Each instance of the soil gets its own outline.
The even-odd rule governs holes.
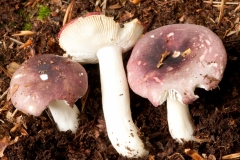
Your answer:
[[[240,96],[239,92],[240,86],[240,39],[238,35],[240,11],[237,4],[225,4],[223,10],[215,4],[206,3],[200,0],[143,0],[138,4],[134,4],[127,0],[107,0],[107,5],[105,10],[101,7],[102,0],[76,0],[72,12],[72,19],[93,11],[99,11],[108,16],[113,16],[116,22],[123,23],[137,17],[145,26],[147,32],[164,25],[179,23],[191,23],[205,26],[217,34],[222,40],[226,48],[228,60],[224,76],[217,89],[206,91],[202,89],[196,89],[195,92],[200,98],[189,105],[191,115],[196,128],[194,135],[200,139],[208,139],[208,141],[200,143],[196,142],[188,142],[183,145],[179,144],[172,139],[168,130],[166,112],[166,103],[156,108],[146,99],[142,98],[130,91],[131,108],[133,119],[141,134],[141,138],[146,142],[146,147],[150,150],[150,154],[142,159],[156,160],[169,159],[192,159],[191,155],[184,153],[185,149],[190,148],[205,159],[221,159],[226,155],[238,153],[235,159],[239,158],[240,146]],[[79,117],[80,124],[76,134],[69,132],[59,132],[54,124],[48,111],[44,112],[40,117],[29,116],[19,111],[12,115],[15,109],[7,95],[11,76],[8,69],[11,62],[22,63],[34,55],[47,54],[63,55],[64,51],[59,47],[57,35],[62,25],[65,13],[70,1],[52,0],[26,0],[0,0],[0,7],[0,120],[0,156],[3,151],[2,160],[29,160],[33,159],[56,160],[62,160],[66,159],[75,160],[89,159],[93,160],[110,159],[126,159],[118,154],[109,141],[106,130],[101,103],[101,92],[99,70],[98,64],[84,65],[89,77],[89,93],[84,104],[81,100],[75,102],[81,111]],[[50,14],[39,20],[39,9],[44,6],[50,8]],[[23,30],[35,31],[34,35],[12,36]],[[130,51],[123,55],[125,67],[131,52]],[[13,42],[16,40],[23,43],[32,41],[31,44],[22,48],[20,43]]]

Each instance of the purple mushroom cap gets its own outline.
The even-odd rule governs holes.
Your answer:
[[[86,92],[88,87],[87,74],[85,70],[79,63],[75,62],[63,57],[49,54],[43,54],[45,55],[35,56],[24,62],[20,67],[13,75],[10,84],[10,94],[13,105],[19,110],[24,112],[35,116],[39,116],[42,112],[47,107],[49,103],[55,100],[65,100],[72,107],[77,99],[83,96]]]
[[[175,24],[161,27],[146,33],[145,36],[140,39],[133,49],[131,56],[127,65],[128,81],[131,88],[136,94],[149,99],[154,106],[157,106],[161,104],[165,101],[169,91],[172,90],[177,92],[177,98],[184,104],[189,104],[199,97],[193,93],[196,87],[203,88],[206,90],[210,90],[216,88],[218,84],[222,79],[224,70],[226,66],[227,56],[223,43],[217,35],[205,27],[192,24]]]

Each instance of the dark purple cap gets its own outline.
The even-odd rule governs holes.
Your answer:
[[[88,87],[87,74],[85,70],[79,63],[75,62],[63,57],[49,54],[43,54],[45,55],[35,56],[29,59],[21,65],[19,69],[13,74],[10,84],[10,94],[13,105],[19,110],[24,112],[35,116],[39,116],[49,103],[55,100],[65,100],[72,107],[77,99],[83,96],[86,92]]]
[[[175,24],[173,25],[169,25],[158,28],[147,33],[138,41],[133,50],[131,56],[127,65],[128,79],[130,87],[136,94],[149,99],[154,106],[157,106],[161,104],[165,101],[169,91],[172,90],[176,91],[178,99],[184,104],[189,104],[199,97],[193,93],[196,87],[204,88],[206,90],[215,89],[222,78],[224,70],[226,66],[227,58],[226,52],[223,44],[221,40],[217,35],[207,28],[202,26],[191,24]]]

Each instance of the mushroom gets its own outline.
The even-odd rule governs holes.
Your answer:
[[[203,26],[191,24],[174,24],[161,27],[151,31],[138,41],[133,50],[127,65],[127,69],[128,81],[131,89],[137,94],[145,98],[148,98],[153,105],[157,107],[167,100],[167,117],[170,135],[180,143],[186,141],[195,140],[197,139],[193,136],[194,128],[189,111],[188,105],[199,97],[193,93],[196,87],[202,88],[208,91],[217,87],[222,78],[227,59],[226,52],[222,42],[218,36],[210,30]]]
[[[140,37],[142,35],[144,27],[142,25],[137,19],[135,19],[121,26],[113,20],[113,18],[104,16],[97,13],[91,13],[83,17],[79,17],[63,27],[59,34],[59,41],[60,45],[72,59],[82,63],[95,63],[99,62],[101,82],[102,98],[102,103],[106,126],[109,138],[114,148],[122,155],[128,157],[142,157],[148,154],[148,152],[144,147],[144,145],[138,135],[138,131],[132,119],[130,107],[129,89],[122,59],[122,53],[130,50]]]
[[[35,56],[24,62],[14,73],[11,80],[10,85],[10,94],[11,100],[14,106],[19,110],[27,114],[35,116],[40,116],[43,111],[48,107],[59,130],[62,131],[71,130],[74,134],[78,127],[78,117],[79,111],[76,105],[74,105],[75,101],[86,93],[88,86],[87,78],[87,74],[84,68],[78,63],[68,59],[64,57],[59,56],[50,54],[43,54],[45,55]]]

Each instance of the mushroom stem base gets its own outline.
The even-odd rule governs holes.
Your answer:
[[[194,135],[193,137],[194,127],[192,123],[190,114],[189,110],[188,105],[183,104],[176,99],[178,98],[171,98],[169,95],[167,98],[167,113],[168,125],[171,136],[175,139],[180,143],[182,143],[185,141],[194,141],[195,139]]]
[[[137,133],[137,129],[133,122],[131,114],[130,105],[129,90],[125,72],[124,70],[122,58],[122,48],[117,46],[107,46],[97,51],[97,56],[99,61],[101,81],[102,99],[103,110],[108,134],[110,140],[115,149],[122,155],[128,157],[142,157],[148,154],[148,150],[145,150],[144,145]]]
[[[80,112],[76,105],[72,106],[74,107],[69,106],[69,104],[63,100],[56,100],[52,102],[48,105],[48,107],[51,113],[59,131],[65,131],[70,130],[73,132],[71,133],[76,133],[76,131],[78,127],[79,123],[78,122],[78,116]]]

